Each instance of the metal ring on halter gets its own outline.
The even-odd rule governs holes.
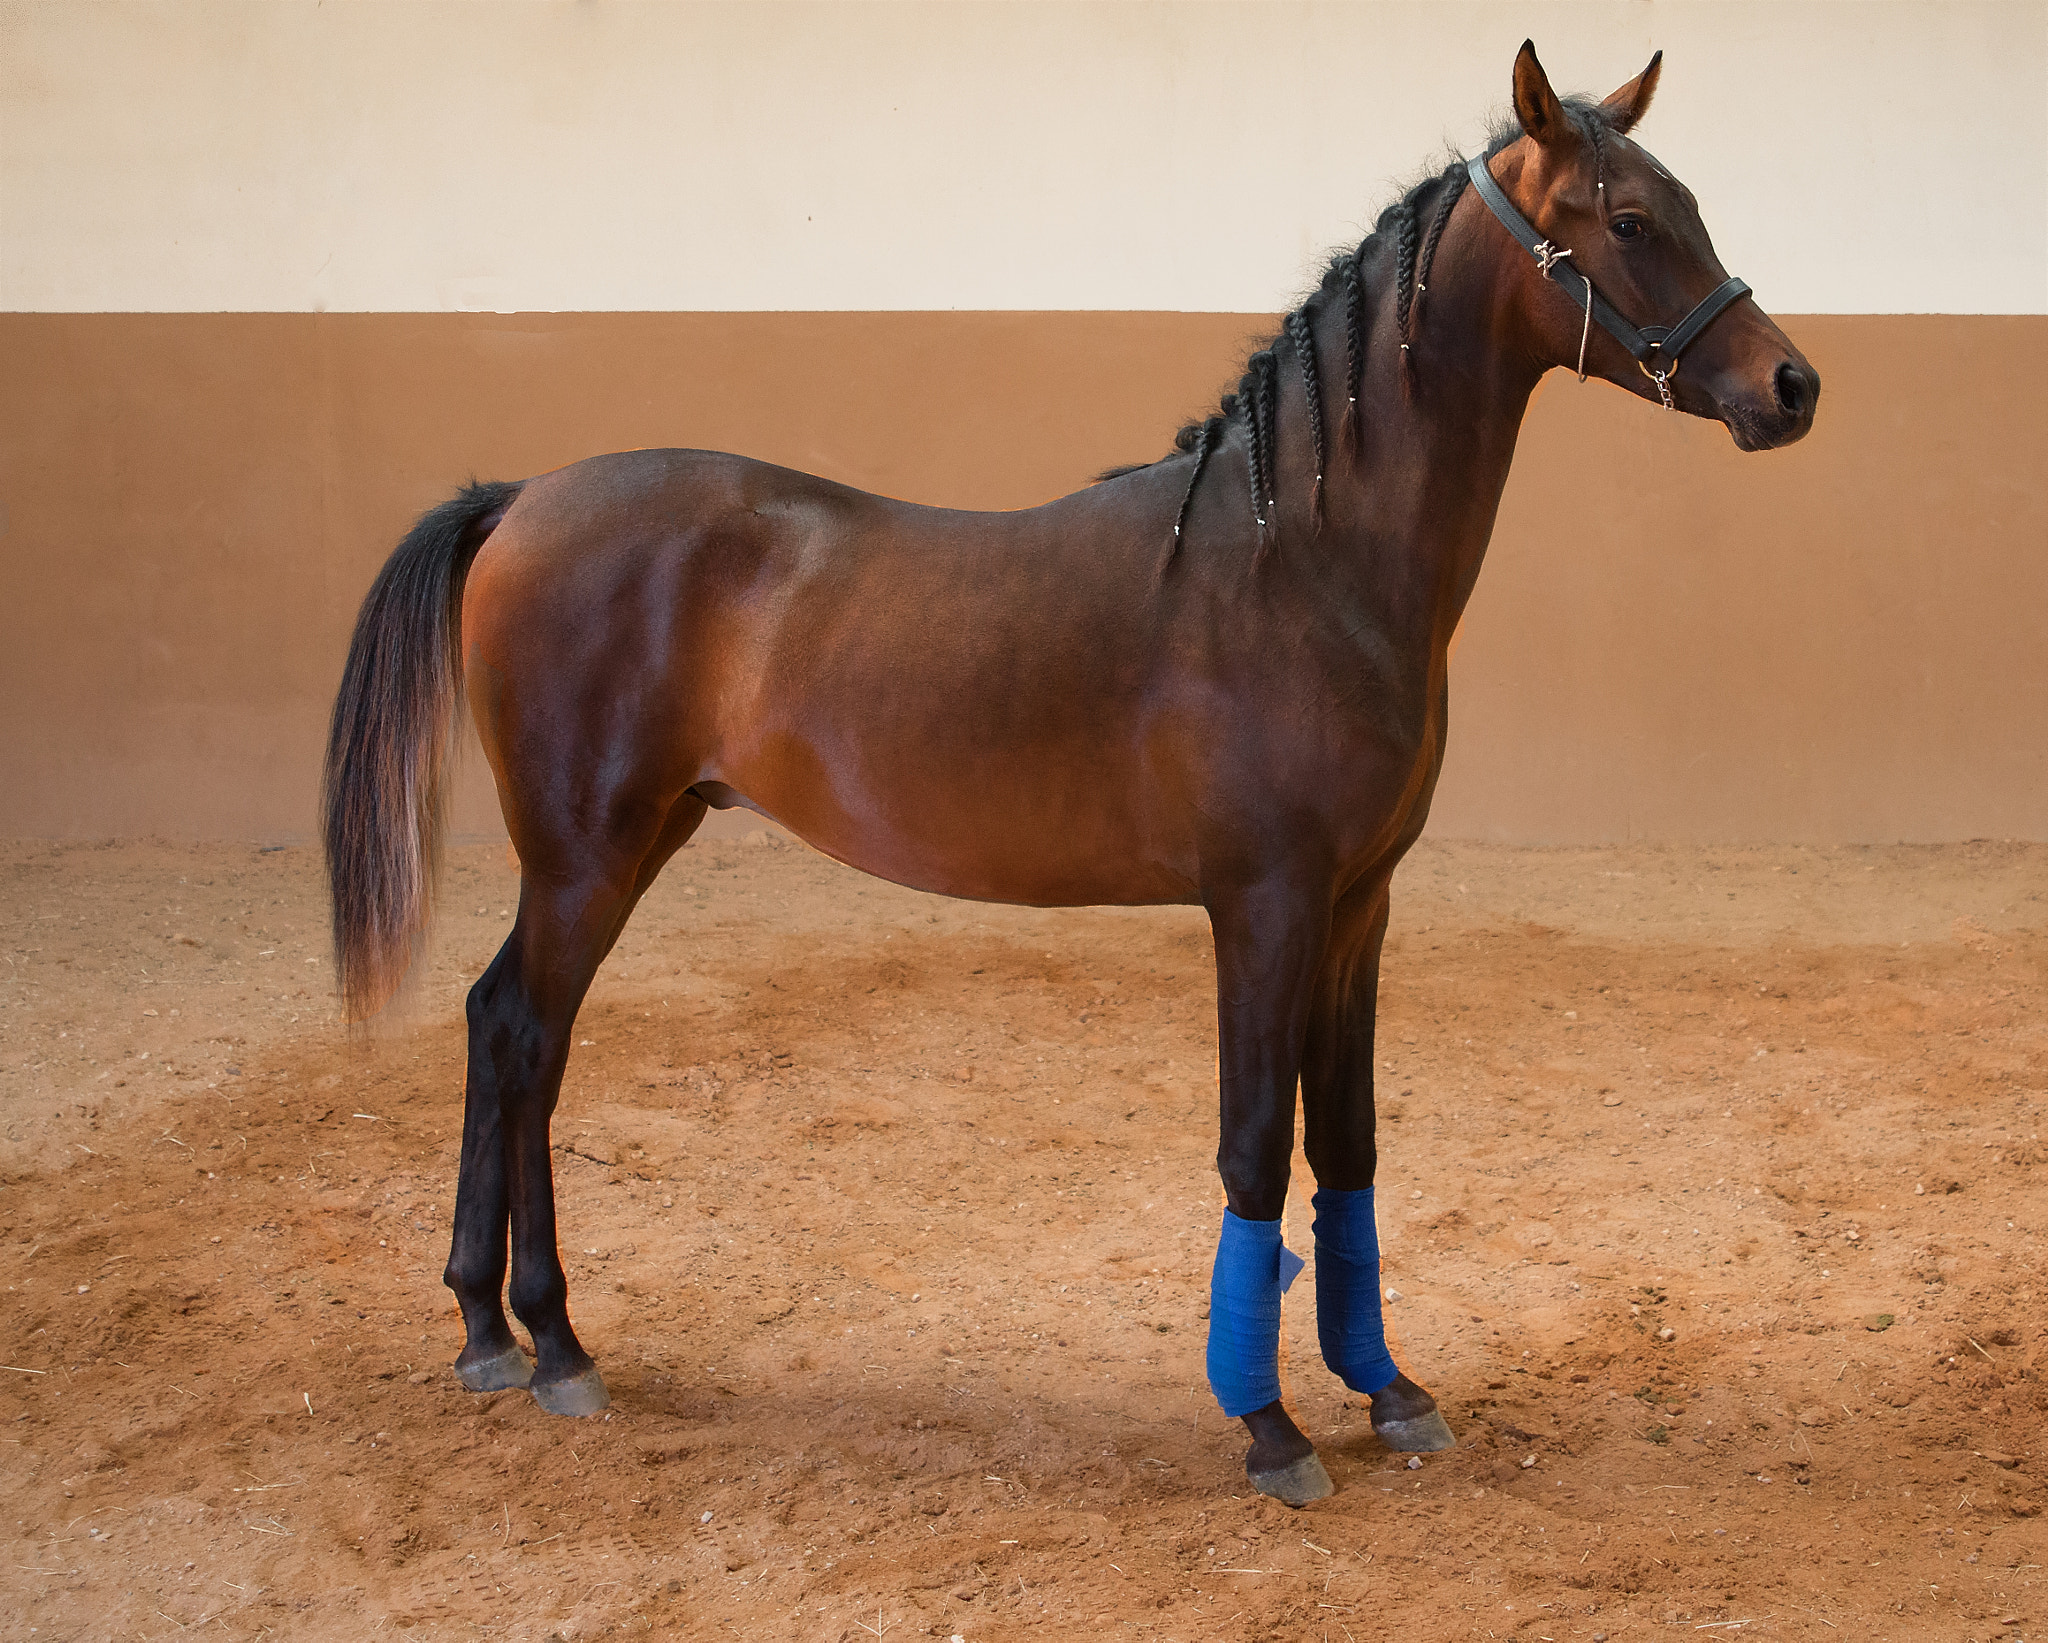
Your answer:
[[[1675,401],[1668,387],[1668,379],[1677,374],[1680,361],[1674,357],[1666,369],[1659,371],[1653,370],[1641,359],[1637,360],[1638,367],[1656,386],[1664,408],[1676,412]]]

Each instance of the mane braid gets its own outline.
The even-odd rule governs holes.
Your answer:
[[[1462,168],[1453,168],[1443,187],[1442,196],[1421,249],[1416,277],[1417,296],[1426,294],[1435,255],[1449,218],[1469,181],[1468,173]]]
[[[1304,311],[1298,308],[1286,316],[1285,329],[1297,356],[1306,402],[1315,469],[1310,508],[1312,533],[1321,529],[1326,452],[1319,380],[1315,354],[1313,329]]]
[[[1402,375],[1404,390],[1412,384],[1413,376],[1410,342],[1416,264],[1418,225],[1416,204],[1412,196],[1403,199],[1397,207],[1396,276],[1396,321],[1400,344]]]
[[[1355,450],[1362,441],[1362,428],[1356,411],[1364,357],[1363,324],[1364,296],[1360,261],[1362,243],[1358,249],[1342,260],[1340,277],[1343,297],[1347,355],[1346,402],[1340,425],[1340,439]]]
[[[1271,380],[1277,365],[1270,350],[1261,349],[1248,360],[1240,397],[1246,413],[1248,459],[1254,515],[1262,549],[1266,540],[1268,504],[1272,494],[1271,461],[1268,419],[1272,406]]]
[[[1194,461],[1174,522],[1172,537],[1166,558],[1169,564],[1177,552],[1183,536],[1185,523],[1200,479],[1217,434],[1223,425],[1222,416],[1212,416],[1201,424],[1193,449]]]
[[[1268,524],[1277,532],[1277,464],[1279,393],[1278,357],[1269,349],[1264,352],[1259,371],[1258,397],[1264,426],[1261,453]]]

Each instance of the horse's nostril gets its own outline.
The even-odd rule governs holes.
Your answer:
[[[1787,362],[1780,365],[1775,374],[1774,383],[1779,405],[1787,414],[1796,415],[1802,413],[1810,402],[1810,391],[1807,376],[1792,364]]]

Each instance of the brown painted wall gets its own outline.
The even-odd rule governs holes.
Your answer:
[[[736,449],[898,495],[962,506],[1019,507],[1077,485],[1105,464],[1156,454],[1181,416],[1205,407],[1262,321],[1253,316],[1143,313],[0,315],[0,700],[0,834],[294,837],[308,833],[324,717],[357,599],[409,521],[467,475],[518,477],[612,448],[671,443]],[[1434,830],[1517,841],[2048,837],[2047,498],[2040,467],[2048,318],[1828,316],[1786,321],[1827,384],[1817,433],[1791,452],[1743,458],[1716,428],[1661,417],[1610,389],[1553,378],[1531,414],[1489,562],[1455,657],[1452,745]],[[496,828],[488,783],[471,767],[457,814],[465,831]]]

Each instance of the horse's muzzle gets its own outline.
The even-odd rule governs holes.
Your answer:
[[[1779,364],[1771,375],[1769,400],[1738,399],[1724,402],[1720,414],[1738,448],[1745,451],[1768,450],[1788,445],[1804,437],[1813,424],[1820,388],[1818,375],[1807,361],[1787,359]]]

